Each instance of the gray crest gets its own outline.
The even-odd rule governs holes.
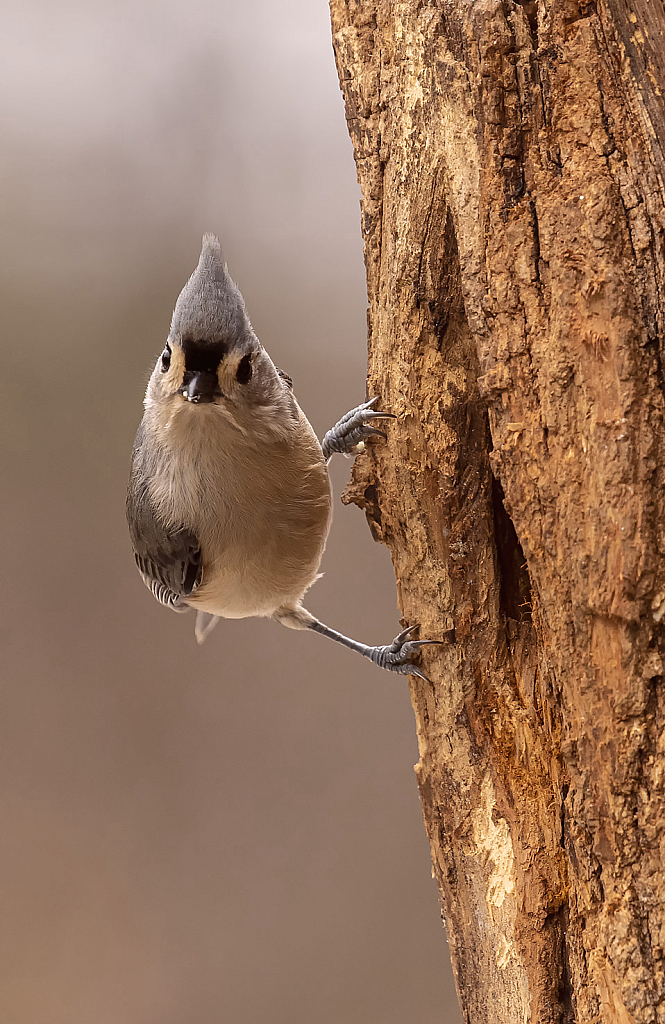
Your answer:
[[[171,337],[175,342],[186,337],[197,341],[226,342],[230,347],[241,340],[251,328],[241,293],[229,275],[219,241],[212,233],[203,236],[202,250],[197,267],[180,294],[173,313],[171,328]]]

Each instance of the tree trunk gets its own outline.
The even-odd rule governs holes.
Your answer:
[[[398,416],[387,441],[357,459],[347,498],[365,508],[373,534],[391,548],[404,624],[420,622],[422,637],[448,637],[444,647],[425,649],[424,666],[433,683],[410,680],[420,753],[416,771],[463,1012],[472,1023],[665,1022],[665,518],[663,513],[665,265],[664,261],[665,15],[658,0],[557,0],[519,5],[508,0],[331,0],[334,46],[359,175],[369,299],[369,393]]]

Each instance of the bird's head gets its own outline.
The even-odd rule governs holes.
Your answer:
[[[177,300],[167,341],[152,374],[146,396],[146,408],[160,406],[171,414],[181,407],[223,407],[229,413],[234,409],[239,416],[249,405],[261,403],[274,388],[275,369],[252,329],[241,293],[229,274],[217,238],[207,233],[204,237],[198,265]]]

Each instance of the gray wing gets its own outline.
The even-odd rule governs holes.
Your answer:
[[[143,434],[140,426],[134,449],[132,468],[127,497],[127,518],[136,562],[142,579],[158,601],[177,611],[187,611],[185,601],[200,585],[202,573],[202,557],[199,543],[195,535],[187,529],[168,529],[156,514],[150,499],[142,449]]]

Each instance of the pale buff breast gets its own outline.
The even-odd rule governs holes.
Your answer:
[[[291,397],[289,408],[297,414],[275,416],[269,410],[261,423],[260,410],[248,422],[232,422],[223,410],[193,409],[176,402],[168,413],[158,409],[151,425],[159,438],[162,457],[150,485],[157,505],[173,517],[173,525],[190,528],[201,544],[203,559],[202,583],[187,603],[205,612],[228,618],[271,615],[281,605],[297,603],[316,579],[328,533],[331,515],[330,481],[319,443],[304,414]]]
[[[243,445],[242,457],[221,468],[220,487],[210,489],[219,496],[216,507],[211,503],[199,534],[203,556],[202,584],[188,603],[200,610],[227,618],[272,615],[279,606],[298,602],[317,577],[329,529],[331,514],[331,495],[330,482],[319,444],[304,415],[296,433],[263,449]]]

